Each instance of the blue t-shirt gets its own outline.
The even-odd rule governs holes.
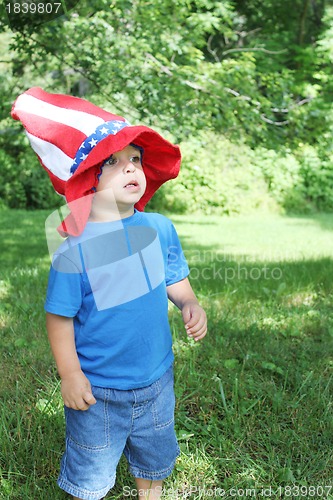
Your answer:
[[[82,370],[93,385],[125,390],[148,386],[162,376],[173,362],[172,340],[168,318],[168,301],[166,287],[183,279],[190,273],[175,229],[170,220],[159,214],[134,211],[134,215],[120,221],[100,223],[88,222],[84,231],[79,237],[69,237],[54,254],[50,272],[45,307],[46,312],[74,318],[75,343]]]

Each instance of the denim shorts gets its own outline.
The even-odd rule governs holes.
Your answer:
[[[117,390],[92,386],[92,392],[98,402],[85,411],[75,410],[65,407],[66,429],[66,449],[62,459],[58,485],[69,494],[85,500],[98,500],[104,497],[114,485],[116,476],[116,468],[123,452],[126,457],[130,471],[134,477],[152,480],[162,480],[171,474],[176,459],[179,454],[179,449],[174,429],[174,410],[175,400],[173,386],[173,370],[171,366],[161,378],[148,387],[131,390]]]

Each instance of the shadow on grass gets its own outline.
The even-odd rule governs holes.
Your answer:
[[[302,221],[304,225],[315,224],[321,228],[328,231],[333,231],[333,213],[315,213],[307,215],[302,215],[294,214],[290,213],[285,216],[286,218],[291,220]]]
[[[1,272],[6,271],[18,266],[19,267],[34,265],[37,259],[46,257],[48,253],[44,227],[45,221],[50,212],[46,211],[7,210],[6,210],[0,211],[0,225],[1,229],[0,248],[0,266]]]
[[[331,314],[333,299],[333,258],[306,259],[291,261],[262,261],[242,254],[234,258],[220,252],[216,246],[192,245],[186,240],[183,248],[191,264],[192,284],[208,314],[208,336],[198,345],[186,340],[178,311],[172,310],[171,319],[175,342],[175,368],[177,403],[176,424],[185,435],[194,437],[188,439],[189,450],[193,450],[201,444],[216,459],[218,481],[210,486],[253,487],[257,485],[278,486],[300,482],[306,484],[329,484],[333,462],[331,439],[333,425],[330,415],[333,393],[333,319]]]
[[[325,257],[308,259],[304,258],[292,260],[279,260],[251,255],[243,254],[235,255],[221,250],[220,245],[200,245],[191,243],[190,237],[182,238],[184,253],[190,268],[190,273],[189,277],[195,290],[208,297],[216,294],[227,295],[232,291],[242,296],[247,295],[249,300],[261,299],[264,303],[276,296],[284,296],[302,293],[320,291],[328,294],[332,289],[333,257]]]

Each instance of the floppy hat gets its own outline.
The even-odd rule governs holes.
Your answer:
[[[111,113],[81,98],[60,94],[51,94],[38,87],[33,87],[19,96],[13,104],[11,114],[13,118],[22,122],[31,145],[44,169],[46,170],[57,193],[65,197],[71,212],[62,223],[58,230],[62,235],[79,235],[84,228],[90,213],[93,194],[98,183],[98,175],[103,162],[113,154],[132,143],[144,149],[142,161],[147,183],[146,191],[135,207],[141,211],[157,190],[164,182],[177,177],[180,168],[181,156],[179,147],[172,144],[151,128],[142,125],[132,126],[122,117]]]

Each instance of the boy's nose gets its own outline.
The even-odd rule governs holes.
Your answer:
[[[128,161],[124,166],[124,171],[125,173],[130,172],[134,172],[136,168],[134,164],[130,161]]]

